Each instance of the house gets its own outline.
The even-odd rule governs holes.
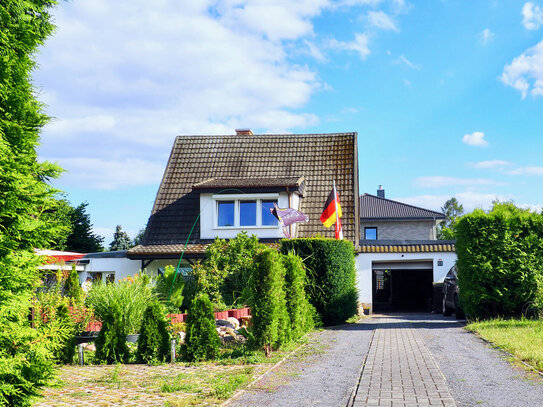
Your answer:
[[[163,267],[168,264],[176,265],[182,255],[181,266],[187,267],[204,256],[206,248],[216,237],[230,239],[244,230],[257,236],[262,242],[272,244],[285,236],[280,224],[269,212],[275,202],[280,208],[294,208],[309,216],[309,221],[289,226],[292,237],[334,236],[333,228],[326,229],[319,219],[325,202],[335,180],[343,211],[342,222],[344,237],[357,246],[359,241],[357,133],[305,134],[254,134],[249,130],[236,130],[236,135],[178,136],[175,140],[155,201],[142,244],[127,251],[128,259],[141,260],[141,268]]]
[[[367,307],[373,309],[390,309],[403,310],[427,308],[433,296],[432,283],[443,281],[446,274],[456,261],[454,241],[437,240],[436,231],[438,224],[445,219],[445,214],[385,198],[385,191],[380,185],[376,195],[364,194],[360,196],[360,233],[362,237],[360,241],[359,254],[356,258],[360,301]]]

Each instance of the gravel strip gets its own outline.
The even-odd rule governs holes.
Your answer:
[[[361,323],[341,326],[324,330],[313,335],[308,345],[302,348],[280,366],[249,389],[236,400],[228,406],[345,406],[357,382],[362,364],[369,347],[374,326],[369,319]]]
[[[453,318],[427,314],[409,317],[418,327],[423,328],[420,331],[427,346],[432,353],[446,379],[458,406],[527,407],[543,406],[543,381],[540,377],[521,368],[512,366],[505,353],[493,348],[488,344],[463,328]]]

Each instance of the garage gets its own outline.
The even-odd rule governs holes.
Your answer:
[[[429,260],[427,261],[376,261],[372,262],[372,294],[373,302],[372,307],[374,311],[422,311],[431,309],[433,273],[433,262]]]

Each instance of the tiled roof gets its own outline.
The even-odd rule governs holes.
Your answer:
[[[442,213],[391,200],[368,194],[364,194],[360,196],[360,216],[362,220],[367,219],[375,220],[379,219],[383,220],[390,219],[444,219],[445,215]]]
[[[304,197],[300,201],[300,210],[309,216],[310,222],[297,224],[297,234],[300,238],[318,235],[334,237],[334,228],[325,228],[319,220],[326,199],[332,188],[332,181],[335,179],[343,210],[342,224],[345,238],[357,243],[359,238],[357,197],[358,199],[357,133],[335,133],[331,134],[290,134],[242,136],[231,135],[213,136],[177,136],[147,225],[143,243],[146,251],[156,250],[152,246],[184,245],[192,228],[189,244],[201,244],[199,221],[199,186],[212,179],[267,180],[277,179],[279,184],[303,178]],[[144,249],[134,248],[129,251],[128,256]]]
[[[204,243],[200,244],[188,244],[185,248],[185,244],[161,245],[148,245],[146,246],[140,245],[130,249],[130,258],[134,259],[138,258],[157,257],[163,257],[165,258],[180,257],[183,252],[185,258],[188,255],[196,255],[200,256],[204,254],[207,248],[211,243]],[[263,243],[272,248],[277,248],[280,246],[276,243]]]
[[[212,178],[193,185],[193,189],[211,189],[234,188],[264,188],[291,187],[298,188],[303,182],[304,178],[295,176],[296,177],[285,177],[263,178]]]
[[[359,250],[360,253],[416,253],[443,252],[455,252],[455,241],[447,240],[406,241],[375,241],[361,240]]]

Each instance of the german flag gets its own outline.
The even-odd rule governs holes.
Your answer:
[[[340,203],[338,194],[336,192],[335,188],[333,188],[328,197],[325,204],[323,212],[320,217],[321,222],[323,223],[325,227],[329,227],[336,223],[336,207],[337,205],[338,218],[342,217],[342,211]]]

